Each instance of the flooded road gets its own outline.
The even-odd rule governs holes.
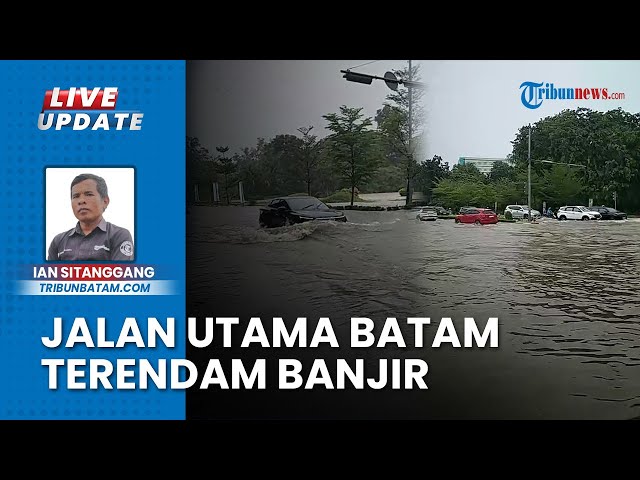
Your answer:
[[[267,230],[258,228],[258,207],[193,207],[187,218],[187,315],[198,318],[233,316],[245,323],[252,317],[260,317],[266,326],[276,316],[292,325],[298,317],[307,317],[314,326],[320,317],[330,317],[341,347],[296,348],[188,348],[188,359],[201,364],[214,357],[254,359],[296,357],[308,364],[315,358],[324,358],[328,367],[338,358],[363,359],[371,373],[381,368],[380,359],[422,359],[428,364],[427,389],[329,390],[317,386],[311,390],[191,390],[187,395],[188,418],[383,419],[626,419],[640,416],[640,303],[638,278],[640,273],[640,221],[561,222],[544,219],[537,224],[505,223],[489,226],[457,225],[451,220],[419,222],[412,211],[347,211],[347,224],[303,224]],[[461,343],[464,339],[464,317],[473,317],[481,331],[490,316],[499,318],[499,347],[454,348],[450,343],[432,349],[432,342],[442,317],[451,317]],[[367,317],[374,321],[378,334],[388,316],[397,318],[407,347],[350,348],[350,317]],[[415,348],[415,329],[406,323],[406,317],[429,317],[432,323],[424,328],[425,346]]]

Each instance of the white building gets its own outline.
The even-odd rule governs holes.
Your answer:
[[[482,173],[486,175],[490,173],[494,163],[498,161],[501,161],[509,165],[513,165],[513,162],[505,158],[495,158],[473,157],[459,157],[458,165],[474,164],[478,169]]]

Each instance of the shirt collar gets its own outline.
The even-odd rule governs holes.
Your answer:
[[[84,234],[81,228],[79,220],[74,229],[70,232],[69,236],[71,236],[74,234],[78,234],[84,236]],[[103,217],[100,222],[97,226],[96,228],[98,228],[105,232],[106,232],[107,224],[106,220]]]

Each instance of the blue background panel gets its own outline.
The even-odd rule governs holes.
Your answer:
[[[184,61],[28,61],[0,61],[3,106],[0,110],[1,205],[2,265],[0,280],[0,419],[185,419],[185,391],[154,388],[129,390],[103,389],[67,390],[65,377],[59,378],[59,389],[48,389],[48,370],[40,364],[43,358],[109,359],[115,364],[118,358],[147,359],[153,363],[160,359],[185,358],[185,70]],[[73,167],[135,167],[135,261],[127,265],[153,265],[156,269],[156,279],[173,280],[173,295],[62,295],[58,296],[16,295],[17,280],[24,280],[29,266],[45,264],[45,171],[47,167]],[[144,113],[141,130],[39,130],[37,124],[46,91],[57,88],[84,87],[119,87],[116,111]],[[155,317],[164,325],[167,317],[175,317],[175,347],[139,348],[132,344],[124,348],[45,348],[40,337],[52,335],[54,317],[63,317],[67,331],[74,318],[83,316],[94,334],[97,316],[107,318],[107,338],[116,340],[126,317],[135,317],[144,335],[149,317]]]

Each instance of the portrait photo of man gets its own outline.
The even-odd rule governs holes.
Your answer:
[[[134,207],[131,200],[133,196],[133,169],[62,169],[47,169],[47,261],[134,261],[133,216]],[[63,213],[59,197],[65,195],[71,212],[77,221],[74,225],[61,231],[62,221],[71,220],[67,213]],[[111,196],[107,181],[108,177],[113,179]],[[120,205],[120,211],[116,212],[112,205]],[[118,202],[112,201],[112,197],[118,199]],[[63,178],[71,179],[64,182]]]

